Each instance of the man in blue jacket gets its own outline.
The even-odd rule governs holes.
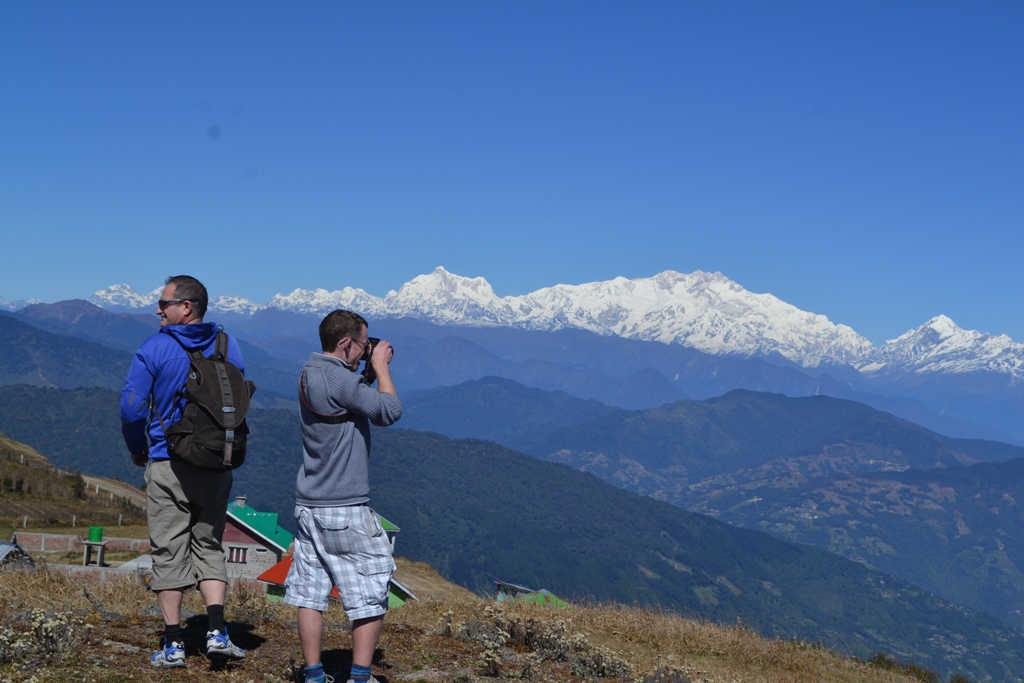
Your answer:
[[[219,326],[202,321],[208,305],[207,289],[196,279],[185,274],[168,278],[157,307],[161,329],[142,343],[133,360],[120,400],[123,436],[135,465],[146,468],[147,516],[153,563],[152,589],[156,593],[165,623],[163,648],[150,657],[154,667],[185,667],[185,653],[179,614],[185,589],[197,585],[210,615],[205,654],[216,657],[243,658],[245,653],[230,641],[224,621],[224,601],[228,582],[222,543],[232,482],[232,471],[215,472],[197,468],[179,459],[171,459],[163,429],[181,420],[186,401],[179,393],[186,381],[191,361],[185,349],[201,349],[206,357],[214,354]],[[236,341],[229,337],[228,360],[244,372],[243,360]]]

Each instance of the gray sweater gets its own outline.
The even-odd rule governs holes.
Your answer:
[[[329,507],[362,504],[369,500],[368,460],[370,451],[370,423],[379,426],[390,426],[402,416],[402,406],[398,398],[392,394],[382,393],[362,382],[361,374],[352,371],[342,360],[320,353],[312,353],[306,365],[300,383],[300,390],[304,392],[305,400],[300,400],[303,440],[303,463],[298,474],[296,486],[296,504],[312,507]],[[345,417],[323,417],[343,413]]]

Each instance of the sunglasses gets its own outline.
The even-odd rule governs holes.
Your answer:
[[[359,360],[368,360],[372,354],[373,350],[380,341],[380,339],[372,337],[369,337],[365,342],[361,342],[355,339],[349,338],[353,343],[361,348],[362,352]]]
[[[192,300],[186,299],[171,299],[167,300],[161,299],[158,302],[158,306],[160,310],[163,310],[170,306],[183,303]]]

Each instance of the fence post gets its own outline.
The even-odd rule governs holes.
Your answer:
[[[77,516],[73,514],[72,517],[72,527],[75,528],[76,526],[76,522]]]
[[[23,528],[27,528],[27,516],[24,516],[23,519]]]
[[[119,514],[118,522],[118,526],[121,526],[122,524],[122,514]]]

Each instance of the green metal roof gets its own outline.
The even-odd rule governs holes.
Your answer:
[[[542,589],[534,592],[521,595],[513,599],[516,601],[521,601],[548,606],[569,606],[566,602],[545,589]]]
[[[277,524],[278,518],[278,513],[261,512],[248,505],[241,506],[236,499],[228,505],[227,513],[234,519],[263,537],[280,548],[283,553],[287,551],[295,537]]]

